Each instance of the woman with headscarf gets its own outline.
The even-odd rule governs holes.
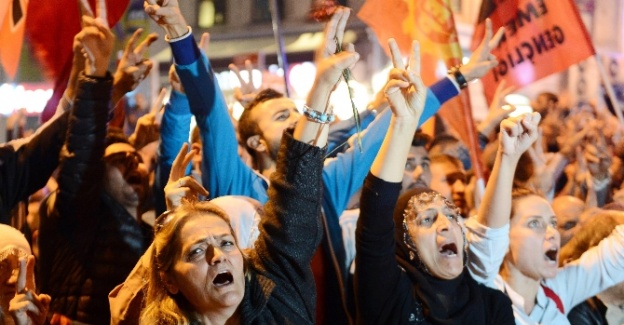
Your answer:
[[[6,225],[0,224],[0,325],[19,324],[43,324],[46,318],[51,296],[44,294],[37,294],[34,279],[34,257],[25,236],[16,229]]]
[[[401,186],[403,166],[407,158],[411,139],[421,114],[425,96],[420,78],[419,48],[416,42],[410,58],[409,71],[405,69],[395,42],[391,39],[389,43],[393,56],[394,68],[386,85],[385,92],[393,112],[392,123],[379,153],[364,184],[361,201],[361,211],[356,233],[356,268],[355,281],[357,316],[357,323],[362,324],[514,324],[510,301],[503,293],[478,284],[473,280],[465,267],[465,256],[466,240],[456,207],[438,193],[430,190],[415,190],[403,196],[397,206],[397,199]],[[395,206],[397,212],[392,216]]]

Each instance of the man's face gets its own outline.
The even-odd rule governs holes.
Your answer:
[[[545,95],[542,95],[538,96],[534,105],[535,107],[534,106],[535,111],[539,112],[543,116],[550,112],[554,111],[557,107],[557,103],[553,101],[548,99],[549,98]]]
[[[445,162],[432,162],[430,167],[432,178],[430,185],[430,188],[436,191],[446,198],[453,201],[453,202],[460,210],[461,216],[466,217],[468,212],[467,209],[468,209],[464,194],[466,185],[465,174],[463,169],[457,167],[451,163]]]
[[[281,140],[284,130],[294,126],[299,119],[300,115],[293,101],[284,97],[275,99],[268,100],[258,105],[252,110],[251,117],[257,124],[262,133],[260,136],[260,143],[269,154],[272,159],[276,160]]]
[[[430,159],[427,150],[421,146],[412,146],[410,149],[405,167],[402,184],[402,190],[405,191],[417,187],[429,187],[432,177],[430,167]]]
[[[570,196],[561,196],[554,199],[552,205],[553,210],[557,218],[557,228],[561,235],[561,246],[564,246],[574,235],[579,229],[578,225],[580,221],[580,216],[584,209],[584,202],[576,197]]]
[[[149,185],[148,173],[142,161],[141,157],[131,145],[124,143],[114,143],[107,147],[104,156],[105,165],[104,188],[109,195],[124,207],[137,207],[145,200],[148,193]]]

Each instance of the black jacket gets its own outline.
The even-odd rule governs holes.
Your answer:
[[[69,131],[61,156],[61,168],[58,181],[60,189],[48,197],[41,206],[40,244],[40,260],[38,264],[38,279],[41,291],[51,295],[52,299],[49,315],[60,313],[74,320],[94,324],[110,324],[110,312],[107,296],[114,286],[123,281],[140,257],[151,240],[150,229],[141,225],[120,205],[105,193],[103,186],[105,166],[102,160],[105,147],[106,126],[111,87],[111,78],[93,78],[82,75],[79,81],[78,91],[69,125]]]
[[[40,128],[35,135],[29,138],[15,140],[0,146],[0,223],[9,224],[10,218],[10,212],[18,202],[24,200],[30,195],[44,186],[58,165],[60,149],[64,143],[69,112],[66,112]]]
[[[605,316],[606,315],[607,307],[596,297],[592,297],[574,307],[567,316],[569,321],[571,325],[607,325],[608,323]]]

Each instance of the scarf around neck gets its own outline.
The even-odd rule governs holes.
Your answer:
[[[400,196],[394,211],[396,256],[399,266],[403,268],[413,284],[414,294],[415,299],[422,305],[423,315],[427,323],[438,324],[486,324],[483,290],[470,275],[465,267],[459,276],[450,280],[438,279],[423,271],[420,260],[416,254],[410,261],[410,250],[404,242],[403,215],[408,202],[411,197],[430,190],[431,189],[416,188],[405,193]]]

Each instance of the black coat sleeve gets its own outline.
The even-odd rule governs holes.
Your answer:
[[[0,146],[0,223],[9,224],[9,213],[19,201],[25,200],[30,195],[44,186],[58,165],[60,149],[64,143],[69,113],[67,112],[45,124],[31,137],[24,139],[18,139]]]
[[[112,82],[110,75],[104,78],[96,78],[80,75],[76,98],[69,119],[67,136],[61,155],[61,167],[58,180],[59,186],[58,192],[54,201],[54,208],[67,223],[78,225],[81,219],[93,215],[92,210],[97,209],[105,170],[102,158],[104,153],[108,111]]]
[[[391,323],[402,315],[399,311],[411,287],[402,285],[402,279],[403,273],[398,266],[395,256],[395,246],[393,213],[401,186],[401,183],[389,183],[369,174],[364,182],[360,202],[360,216],[357,223],[356,234],[356,248],[357,254],[355,260],[356,267],[355,276],[356,317],[358,324],[378,324]]]
[[[277,160],[277,171],[271,175],[271,182],[268,192],[269,199],[264,208],[265,212],[259,225],[259,235],[252,258],[257,269],[276,283],[279,293],[272,296],[287,298],[281,303],[297,313],[313,321],[315,313],[315,284],[310,264],[317,247],[322,237],[321,218],[321,200],[323,156],[326,150],[294,140],[290,131],[285,131]],[[302,307],[301,302],[306,310],[297,310]]]

